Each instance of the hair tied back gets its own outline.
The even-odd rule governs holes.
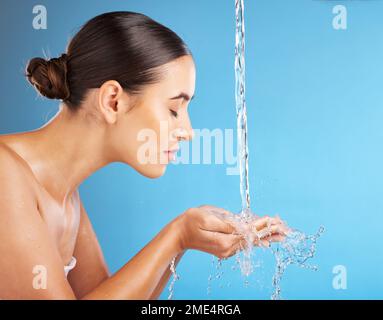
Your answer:
[[[30,60],[26,69],[26,76],[28,80],[37,90],[42,95],[48,98],[67,100],[70,96],[70,91],[67,77],[68,69],[68,57],[66,53],[63,53],[60,57],[47,60],[42,58],[37,57]]]

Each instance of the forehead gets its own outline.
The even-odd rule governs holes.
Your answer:
[[[183,56],[168,63],[160,67],[162,76],[160,81],[150,86],[148,91],[152,93],[157,95],[159,94],[163,96],[165,95],[169,98],[177,95],[181,92],[184,92],[190,96],[194,95],[195,86],[195,82],[196,74],[194,62],[191,56]]]

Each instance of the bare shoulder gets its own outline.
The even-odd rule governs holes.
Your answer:
[[[7,165],[17,165],[18,163],[21,164],[20,158],[15,151],[12,150],[9,146],[4,143],[0,141],[0,167],[1,169],[5,169],[4,167]]]
[[[29,173],[27,169],[28,169],[25,160],[20,157],[15,151],[6,144],[0,141],[0,172],[4,173],[8,172],[13,175],[24,174],[25,174]]]
[[[36,194],[34,193],[33,184],[30,180],[22,158],[10,148],[0,143],[0,251],[0,256],[7,259],[0,259],[0,299],[75,299],[74,294],[64,274],[63,261],[46,224],[40,216]],[[41,266],[49,276],[48,286],[42,290],[36,290],[34,284],[36,266]]]
[[[26,198],[35,197],[36,191],[30,171],[26,163],[18,154],[5,144],[0,142],[0,189],[2,190],[2,194],[12,195],[12,193],[16,195],[21,194]]]

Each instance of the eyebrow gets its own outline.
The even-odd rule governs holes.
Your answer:
[[[181,93],[174,97],[170,98],[170,100],[174,100],[182,98],[188,101],[193,99],[194,98],[194,94],[190,99],[190,96],[187,94],[183,92],[181,92]]]

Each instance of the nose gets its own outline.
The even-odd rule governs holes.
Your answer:
[[[190,141],[191,140],[194,138],[194,133],[193,129],[188,130],[181,128],[180,127],[179,134],[177,134],[177,139],[180,140]]]
[[[182,126],[178,128],[176,136],[177,140],[184,140],[189,141],[193,139],[195,135],[194,131],[191,124],[190,119],[187,117],[186,121],[181,124],[183,124]]]
[[[176,138],[179,141],[183,140],[188,141],[189,141],[194,138],[194,132],[192,128],[191,128],[188,130],[184,128],[179,128],[177,129]]]

